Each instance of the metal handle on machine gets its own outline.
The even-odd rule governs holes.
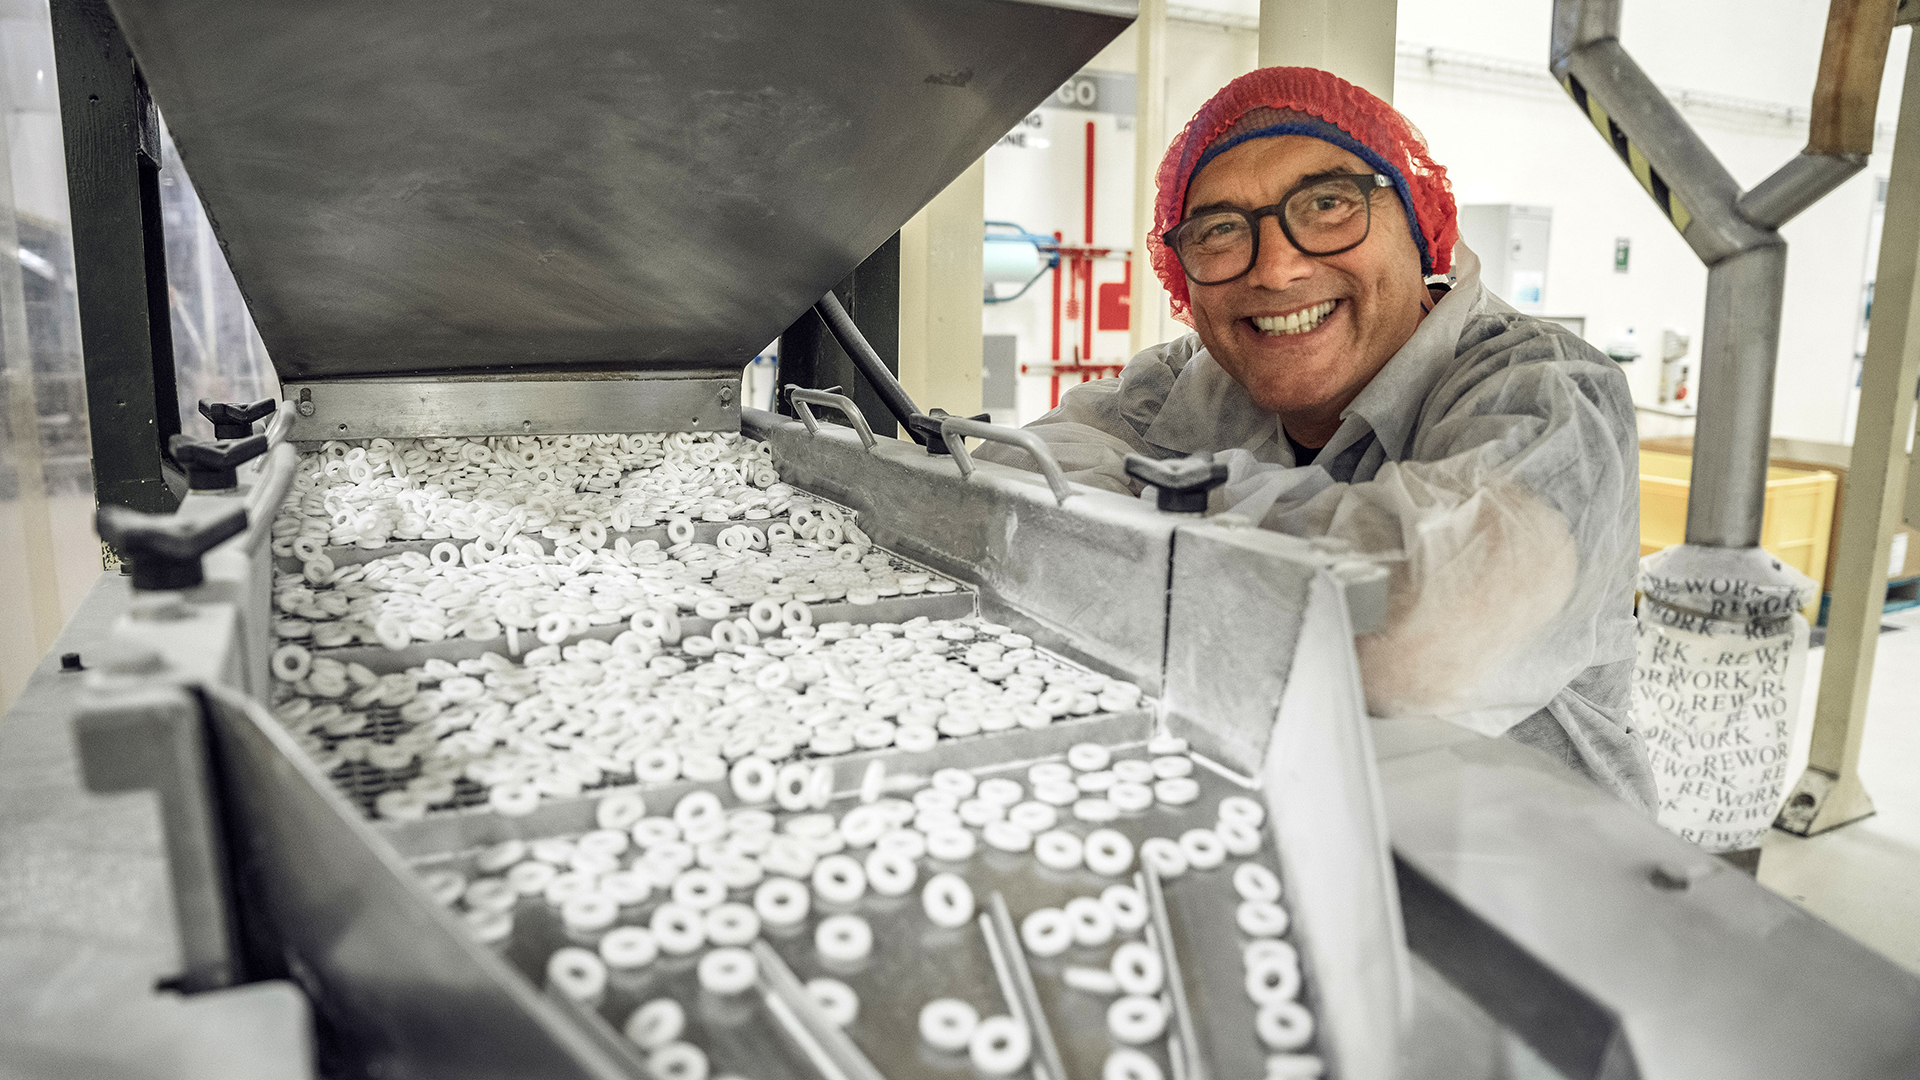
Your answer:
[[[1074,492],[1058,462],[1045,442],[1032,431],[1008,427],[960,417],[948,417],[941,421],[941,432],[964,480],[969,478],[976,469],[964,442],[966,436],[1023,448],[1036,460],[1058,502],[1064,503]]]
[[[920,412],[892,372],[888,369],[833,293],[829,292],[813,306],[830,332],[909,435],[918,441],[919,435],[913,431],[910,420]]]
[[[865,448],[871,450],[875,448],[877,441],[868,422],[856,403],[847,396],[826,391],[807,389],[789,383],[787,393],[797,415],[810,434],[818,434],[819,424],[808,405],[812,404],[835,408],[847,417],[858,434]]]

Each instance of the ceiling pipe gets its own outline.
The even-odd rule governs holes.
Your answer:
[[[1737,548],[1758,547],[1764,508],[1774,380],[1784,288],[1786,246],[1776,229],[1863,168],[1871,151],[1879,87],[1897,0],[1831,0],[1807,149],[1749,192],[1744,192],[1709,148],[1618,42],[1621,0],[1555,0],[1550,69],[1709,270],[1707,305],[1701,343],[1701,377],[1686,536],[1689,545]]]

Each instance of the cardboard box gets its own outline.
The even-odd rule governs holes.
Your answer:
[[[1770,464],[1779,467],[1822,469],[1834,472],[1839,478],[1824,572],[1821,577],[1823,591],[1830,589],[1837,558],[1851,452],[1849,445],[1775,437],[1771,442]],[[1920,532],[1903,524],[1895,529],[1890,552],[1888,579],[1892,581],[1920,577]],[[1641,440],[1642,450],[1692,455],[1692,437],[1676,437]]]

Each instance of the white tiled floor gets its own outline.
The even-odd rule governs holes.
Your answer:
[[[1773,829],[1764,841],[1759,881],[1910,969],[1920,973],[1920,608],[1885,615],[1883,624],[1903,628],[1880,636],[1862,746],[1860,774],[1878,812],[1872,817],[1817,837],[1801,838]],[[1787,774],[1790,786],[1803,770],[1824,650],[1811,651],[1794,757]]]

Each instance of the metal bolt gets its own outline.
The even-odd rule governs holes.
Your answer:
[[[734,389],[730,386],[721,388],[719,392],[719,400],[723,406],[730,405],[734,398]]]
[[[312,417],[315,412],[315,406],[312,400],[310,388],[302,388],[297,404],[297,410],[301,416]]]
[[[84,669],[80,654],[76,652],[71,652],[61,655],[61,671],[79,671]]]

